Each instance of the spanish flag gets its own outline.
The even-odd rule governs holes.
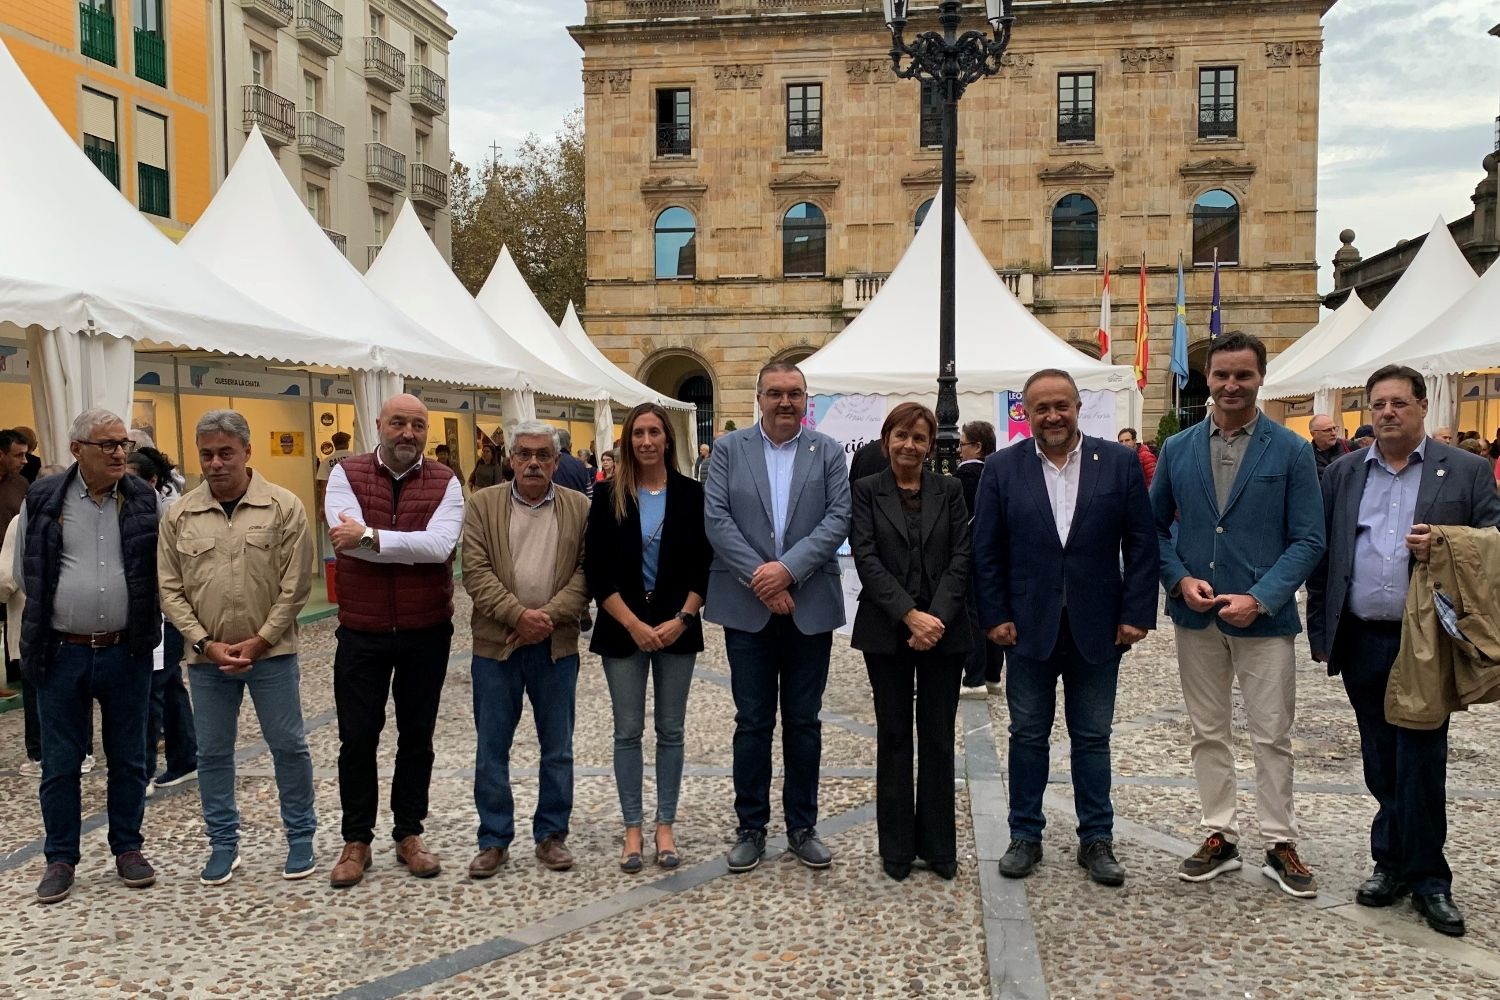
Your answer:
[[[1136,344],[1136,358],[1134,366],[1138,389],[1145,390],[1149,365],[1149,316],[1147,302],[1147,282],[1146,259],[1144,253],[1141,262],[1137,326],[1135,338]]]

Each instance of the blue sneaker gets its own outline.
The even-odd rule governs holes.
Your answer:
[[[203,885],[213,886],[225,884],[231,880],[234,871],[242,864],[236,848],[214,848],[200,875],[200,880]]]
[[[300,880],[312,874],[316,868],[316,862],[311,843],[299,843],[290,845],[283,871],[283,879],[288,880]]]

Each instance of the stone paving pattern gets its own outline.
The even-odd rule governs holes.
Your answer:
[[[244,865],[226,887],[203,888],[196,878],[206,853],[195,783],[165,791],[147,805],[147,850],[161,873],[155,888],[132,892],[115,879],[102,825],[87,833],[74,896],[56,907],[35,903],[41,830],[33,779],[20,777],[22,713],[0,714],[0,924],[0,998],[396,997],[457,998],[966,998],[1051,996],[1055,998],[1500,997],[1500,780],[1500,713],[1482,709],[1457,718],[1452,728],[1449,853],[1470,934],[1459,942],[1440,938],[1404,906],[1374,912],[1353,905],[1353,891],[1367,873],[1367,828],[1375,807],[1362,787],[1357,733],[1341,687],[1299,647],[1298,800],[1304,855],[1319,873],[1323,891],[1315,902],[1292,900],[1259,875],[1249,743],[1237,732],[1246,871],[1199,887],[1175,879],[1175,864],[1200,838],[1170,624],[1128,656],[1121,674],[1115,745],[1117,849],[1131,876],[1121,891],[1092,886],[1075,863],[1065,730],[1056,729],[1044,864],[1023,886],[1002,883],[990,869],[1007,833],[963,777],[1004,771],[1006,711],[1003,698],[988,699],[989,728],[965,743],[965,726],[984,728],[985,706],[966,706],[956,725],[961,871],[951,884],[919,869],[902,885],[884,878],[875,852],[873,713],[861,658],[837,639],[825,710],[821,826],[838,859],[828,872],[808,872],[782,851],[778,817],[766,863],[748,876],[728,876],[721,859],[733,838],[732,705],[720,633],[712,628],[688,708],[687,765],[676,833],[685,864],[678,872],[621,873],[608,696],[596,659],[585,653],[578,698],[576,806],[569,843],[579,862],[570,873],[548,873],[530,856],[530,811],[535,801],[537,751],[528,713],[517,736],[514,762],[519,838],[510,865],[488,883],[466,878],[477,822],[471,794],[474,751],[466,602],[462,595],[441,722],[427,842],[445,862],[446,872],[429,882],[407,876],[378,829],[375,866],[363,885],[341,893],[325,882],[340,843],[331,671],[334,622],[318,622],[303,631],[303,697],[317,778],[320,870],[309,881],[285,883],[278,875],[284,851],[270,761],[247,700],[240,731]],[[83,781],[85,817],[103,811],[103,760]],[[1035,953],[996,928],[1034,931]],[[389,774],[395,728],[391,719],[382,758]]]

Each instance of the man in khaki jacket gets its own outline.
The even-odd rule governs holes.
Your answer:
[[[296,618],[309,596],[312,540],[305,511],[298,497],[250,470],[250,429],[244,417],[231,409],[207,412],[197,423],[196,440],[205,481],[174,503],[159,531],[158,568],[163,613],[184,635],[199,749],[199,787],[211,854],[200,876],[204,885],[226,884],[239,864],[239,816],[234,793],[237,722],[243,695],[248,688],[263,735],[271,751],[289,849],[282,875],[288,880],[305,878],[314,871],[313,837],[316,826],[311,758],[306,741],[300,697]]]
[[[513,482],[482,489],[472,496],[465,512],[462,547],[465,588],[472,598],[472,682],[478,744],[474,795],[480,819],[477,855],[468,867],[471,878],[489,878],[506,862],[514,832],[514,804],[510,782],[509,752],[521,712],[523,691],[530,699],[541,749],[539,795],[532,830],[538,860],[551,871],[567,870],[574,862],[565,842],[573,801],[573,737],[578,657],[579,619],[588,601],[581,559],[589,503],[582,494],[551,484],[561,450],[556,430],[544,423],[526,420],[513,430],[509,459],[515,475]]]

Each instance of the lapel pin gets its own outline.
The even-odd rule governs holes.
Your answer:
[[[810,444],[808,450],[810,453],[815,452],[817,446]]]
[[[1438,469],[1435,474],[1439,477],[1444,477],[1446,473],[1446,469]]]
[[[1100,460],[1097,452],[1092,454],[1092,460],[1096,462]]]

